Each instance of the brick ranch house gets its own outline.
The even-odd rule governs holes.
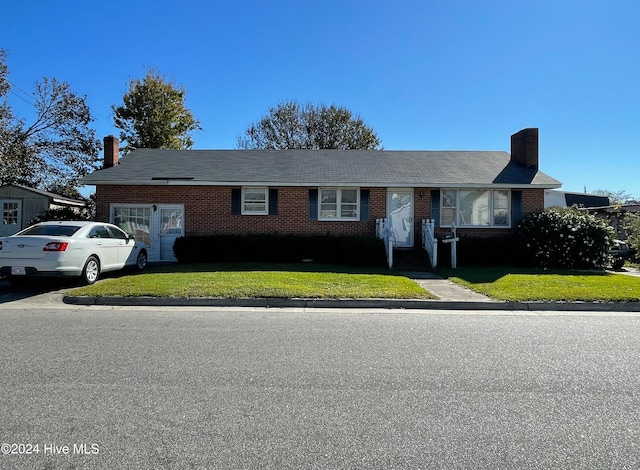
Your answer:
[[[322,234],[375,235],[376,219],[388,218],[395,237],[395,247],[420,247],[421,219],[435,219],[436,232],[450,231],[454,223],[460,236],[498,237],[510,234],[522,215],[544,209],[544,190],[561,187],[561,183],[538,170],[538,128],[528,128],[511,136],[511,154],[501,151],[277,150],[185,150],[137,149],[119,160],[117,139],[111,135],[105,138],[104,167],[83,178],[82,184],[96,186],[96,219],[117,224],[147,244],[150,261],[174,260],[173,242],[178,236],[230,234]]]

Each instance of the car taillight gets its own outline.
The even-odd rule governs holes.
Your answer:
[[[43,251],[52,251],[56,252],[60,251],[64,251],[68,248],[68,243],[66,242],[49,242],[43,249]]]

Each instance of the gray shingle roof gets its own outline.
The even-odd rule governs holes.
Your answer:
[[[120,159],[119,164],[113,167],[96,171],[81,180],[84,185],[109,184],[141,185],[156,184],[181,184],[224,185],[260,184],[278,186],[353,185],[375,187],[450,187],[499,185],[512,187],[529,186],[544,188],[556,188],[561,186],[560,182],[537,170],[525,168],[511,161],[509,153],[498,151],[410,151],[322,150],[174,150],[139,149]]]
[[[81,206],[86,206],[86,202],[84,201],[72,198],[62,195],[38,189],[18,184],[7,184],[2,187],[13,186],[21,189],[27,191],[47,197],[61,203],[65,203],[70,205]]]

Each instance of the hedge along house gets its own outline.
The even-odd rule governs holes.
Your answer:
[[[105,137],[105,167],[81,179],[83,184],[96,186],[96,219],[117,224],[147,244],[150,260],[173,260],[172,243],[178,236],[232,234],[293,234],[376,235],[376,219],[387,218],[397,249],[420,247],[422,219],[435,219],[436,232],[449,231],[455,223],[462,243],[465,236],[498,237],[510,234],[523,214],[544,209],[544,190],[561,187],[561,183],[538,170],[538,128],[521,130],[511,138],[511,154],[501,151],[274,150],[182,150],[136,149],[122,159],[118,159],[118,140],[112,136]]]

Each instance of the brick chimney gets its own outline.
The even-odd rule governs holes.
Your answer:
[[[109,168],[114,166],[118,164],[119,156],[119,141],[113,134],[108,136],[104,137],[104,161],[103,168]]]
[[[539,129],[537,128],[526,128],[511,136],[511,160],[526,168],[538,169],[539,149],[538,143]]]

